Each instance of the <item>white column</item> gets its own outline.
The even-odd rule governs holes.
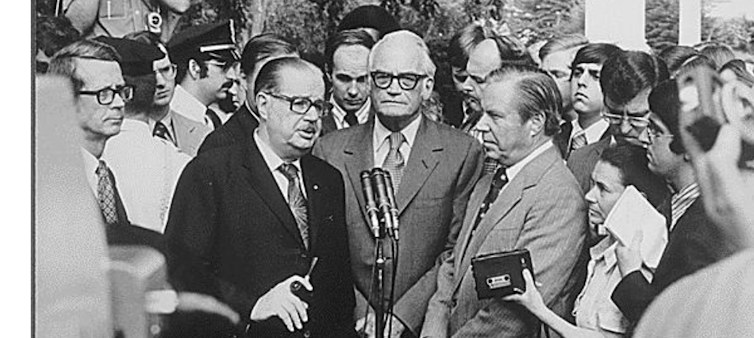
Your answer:
[[[585,0],[585,34],[590,42],[603,42],[614,43],[625,49],[636,50],[648,50],[645,37],[645,0]]]
[[[701,41],[701,20],[702,0],[683,0],[679,2],[679,40],[678,44],[681,45],[693,46]]]

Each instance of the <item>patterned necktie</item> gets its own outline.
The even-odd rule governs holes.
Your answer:
[[[497,198],[501,190],[509,180],[506,174],[506,170],[504,167],[500,166],[495,173],[488,192],[480,208],[476,219],[474,225],[473,230],[476,230],[476,228],[491,206]]]
[[[586,145],[587,143],[586,135],[584,130],[579,130],[572,138],[569,153],[574,151]]]
[[[355,126],[359,124],[357,117],[355,113],[356,112],[346,112],[345,115],[345,120],[348,124],[350,126]]]
[[[289,182],[288,189],[288,201],[289,207],[295,219],[305,247],[309,248],[309,229],[308,220],[307,203],[300,187],[297,167],[288,163],[284,163],[277,169],[285,175]]]
[[[113,224],[118,223],[118,215],[116,207],[114,184],[111,179],[110,170],[103,160],[99,160],[99,164],[95,171],[98,178],[97,195],[99,205],[107,224]]]
[[[389,141],[390,149],[386,159],[383,165],[383,169],[387,170],[391,176],[394,189],[396,192],[400,185],[402,177],[404,165],[404,159],[399,150],[403,142],[405,142],[405,138],[401,132],[392,132],[389,137]]]
[[[161,121],[157,121],[155,124],[153,132],[153,136],[156,136],[170,142],[171,143],[175,145],[175,143],[170,134],[167,128]]]
[[[222,124],[222,123],[217,115],[213,110],[208,108],[205,113],[211,122],[214,128],[215,129],[219,128]]]

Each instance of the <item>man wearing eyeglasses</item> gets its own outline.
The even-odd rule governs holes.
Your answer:
[[[384,281],[390,281],[395,276],[395,303],[390,337],[418,336],[427,302],[434,291],[438,258],[448,254],[454,245],[464,216],[469,195],[480,174],[483,158],[480,144],[464,133],[424,117],[421,108],[422,100],[429,99],[434,83],[435,66],[430,59],[427,46],[420,37],[408,31],[399,31],[385,35],[373,48],[368,58],[369,78],[371,82],[370,97],[375,118],[364,124],[332,132],[319,141],[313,152],[341,171],[346,185],[346,218],[348,226],[352,265],[357,287],[357,329],[364,329],[368,335],[374,336],[374,310],[367,311],[369,299],[372,307],[380,303],[375,295],[370,295],[374,262],[375,241],[364,213],[365,207],[361,185],[360,172],[380,166],[391,174],[399,215],[399,231],[400,235],[398,271],[393,271],[390,263],[385,269]],[[391,294],[390,286],[386,284],[385,294]],[[388,256],[391,248],[386,246],[384,250]]]
[[[209,106],[227,97],[235,82],[237,74],[234,68],[235,63],[240,59],[236,50],[233,22],[226,21],[221,23],[192,26],[173,37],[168,44],[168,49],[177,66],[176,82],[179,83],[170,104],[171,109],[184,116],[197,122],[202,123],[213,130],[222,125],[222,120]]]
[[[246,320],[248,337],[354,337],[353,311],[354,303],[344,211],[344,187],[340,172],[309,153],[320,132],[321,118],[329,112],[330,104],[324,100],[325,90],[322,72],[312,64],[296,57],[283,57],[269,61],[259,71],[254,88],[259,124],[246,142],[239,142],[200,153],[185,169],[177,187],[166,232],[168,246],[172,255],[168,260],[173,278],[184,281],[183,289],[210,294],[227,303]],[[293,292],[291,288],[299,288],[303,294]]]
[[[647,99],[651,90],[660,82],[668,79],[668,72],[664,63],[657,58],[643,52],[631,51],[617,51],[604,64],[600,73],[600,83],[604,99],[604,109],[603,116],[609,123],[608,131],[611,137],[582,147],[572,152],[568,159],[567,164],[579,183],[584,193],[588,192],[591,184],[590,179],[592,170],[604,149],[615,143],[628,144],[646,149],[649,140],[647,130],[649,123],[649,105]],[[657,191],[647,196],[659,196],[648,201],[657,207],[668,193],[664,182],[658,176],[647,177]]]

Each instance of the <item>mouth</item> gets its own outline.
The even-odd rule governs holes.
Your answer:
[[[406,104],[406,103],[398,101],[388,100],[384,100],[380,102],[383,104],[392,105],[398,105],[405,106]]]
[[[303,137],[306,139],[311,139],[317,136],[318,130],[317,132],[317,128],[312,126],[313,127],[307,127],[299,129],[298,130],[298,131],[301,135]]]
[[[578,92],[574,95],[574,99],[580,99],[584,100],[588,99],[588,97],[587,95],[583,93]]]

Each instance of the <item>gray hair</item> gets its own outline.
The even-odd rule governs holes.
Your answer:
[[[374,45],[368,59],[368,66],[370,71],[373,70],[373,60],[375,52],[381,48],[383,48],[383,44],[390,41],[398,39],[406,38],[422,51],[421,58],[422,69],[428,77],[434,79],[436,67],[430,56],[430,52],[429,48],[423,39],[411,31],[405,30],[400,30],[385,35]]]

